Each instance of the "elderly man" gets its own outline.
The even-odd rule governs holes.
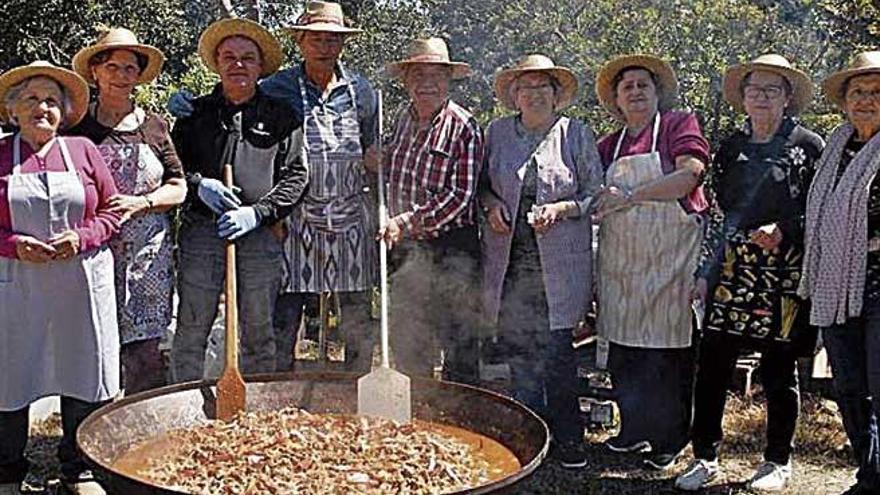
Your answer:
[[[177,330],[172,351],[173,368],[176,381],[201,380],[207,339],[216,314],[224,277],[226,241],[236,241],[242,364],[245,373],[272,372],[275,368],[275,346],[272,312],[281,282],[282,238],[271,227],[290,213],[302,198],[307,182],[308,174],[301,155],[302,141],[301,122],[286,102],[265,95],[257,85],[258,78],[274,73],[280,65],[283,57],[279,42],[259,24],[241,19],[226,19],[211,24],[201,36],[199,50],[203,62],[220,76],[220,82],[212,93],[193,100],[192,114],[177,121],[171,135],[187,174],[188,195],[180,233],[179,305]],[[232,164],[235,185],[229,189],[222,182],[224,164]]]
[[[374,339],[374,326],[370,321],[370,290],[376,282],[376,246],[372,239],[376,221],[363,164],[364,151],[373,145],[376,135],[376,98],[374,89],[366,79],[344,67],[339,60],[345,40],[361,30],[345,26],[342,9],[338,3],[312,1],[294,26],[288,28],[297,42],[304,61],[262,80],[259,88],[266,94],[292,104],[295,114],[302,120],[309,170],[309,190],[302,203],[292,214],[290,234],[285,241],[285,279],[275,313],[276,340],[278,344],[277,367],[280,372],[292,370],[294,341],[306,301],[328,292],[337,296],[341,314],[341,328],[345,345],[345,367],[349,372],[369,372]],[[183,98],[177,95],[170,106],[171,111],[178,114],[190,111]]]
[[[433,339],[442,348],[444,359],[444,378],[465,383],[475,383],[478,375],[476,337],[478,293],[476,272],[480,251],[477,233],[475,193],[483,157],[483,135],[478,123],[469,112],[447,97],[451,81],[467,76],[470,69],[467,63],[450,61],[446,44],[441,38],[414,40],[407,59],[388,65],[388,72],[402,82],[412,102],[400,116],[383,160],[388,171],[390,220],[380,234],[390,246],[398,246],[391,254],[395,270],[392,279],[392,346],[397,367],[407,374],[430,376],[435,362]]]

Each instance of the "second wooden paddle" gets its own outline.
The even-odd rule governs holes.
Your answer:
[[[246,387],[239,369],[238,356],[239,350],[236,270],[236,251],[234,242],[228,241],[226,245],[225,302],[225,364],[224,369],[217,383],[217,418],[225,422],[231,421],[238,414],[245,411],[246,403]],[[227,164],[224,167],[224,184],[232,190],[233,184],[233,171],[231,165]]]

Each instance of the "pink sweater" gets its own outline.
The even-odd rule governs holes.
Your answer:
[[[84,219],[74,227],[80,238],[80,251],[84,252],[95,248],[105,243],[119,228],[120,216],[106,211],[109,198],[117,193],[116,187],[109,169],[97,149],[89,140],[79,137],[65,137],[65,141],[68,147],[74,166],[85,189],[85,208]],[[0,257],[17,258],[15,249],[18,234],[11,230],[11,222],[8,197],[8,184],[13,165],[13,136],[6,136],[0,140]],[[21,173],[30,173],[44,171],[61,171],[65,169],[60,148],[57,142],[53,143],[45,158],[39,158],[25,140],[21,140]]]

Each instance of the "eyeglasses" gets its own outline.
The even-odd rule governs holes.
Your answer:
[[[758,99],[759,96],[763,95],[766,99],[773,100],[781,97],[784,93],[784,88],[781,86],[771,85],[767,86],[745,85],[743,92],[746,99]]]
[[[518,85],[517,88],[518,91],[537,92],[542,92],[553,88],[552,84],[548,83],[537,85]]]
[[[880,101],[880,89],[875,89],[870,91],[864,90],[860,88],[854,88],[846,93],[846,99],[852,101],[859,101],[863,99],[869,99],[873,101]]]

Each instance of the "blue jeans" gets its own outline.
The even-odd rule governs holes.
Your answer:
[[[217,314],[219,298],[224,289],[225,269],[225,241],[217,237],[214,220],[191,211],[184,219],[180,232],[180,259],[178,275],[179,300],[178,323],[172,349],[172,363],[175,382],[203,379],[205,353],[212,326]],[[260,227],[236,241],[237,285],[241,368],[244,374],[275,372],[276,355],[275,335],[272,322],[272,314],[280,287],[282,274],[282,245],[267,227]]]
[[[872,399],[880,397],[880,302],[866,301],[862,317],[848,320],[845,324],[823,328],[823,341],[827,351],[833,374],[833,383],[845,430],[852,445],[858,466],[857,478],[859,486],[874,491],[880,491],[880,441],[878,437],[877,419],[880,414],[880,401]]]

